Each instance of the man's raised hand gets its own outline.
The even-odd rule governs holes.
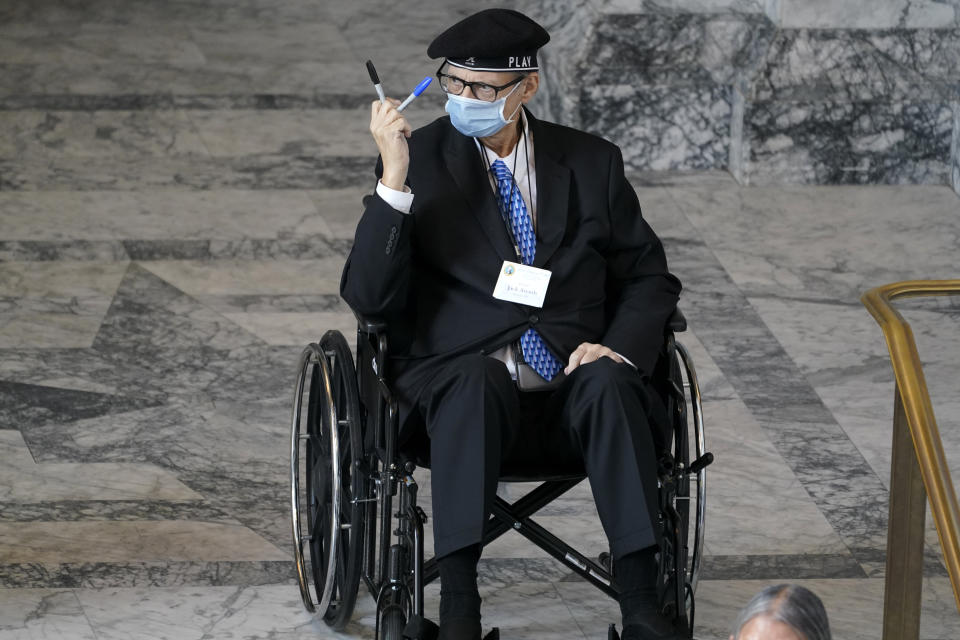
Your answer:
[[[409,165],[409,150],[406,139],[410,137],[412,130],[407,120],[397,109],[400,101],[388,97],[386,102],[381,104],[379,100],[373,101],[371,105],[370,131],[377,145],[383,164],[382,184],[398,191],[403,191]]]

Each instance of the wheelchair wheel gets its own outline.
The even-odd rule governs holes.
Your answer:
[[[703,545],[706,489],[706,467],[712,460],[712,454],[706,453],[698,379],[689,354],[682,345],[671,340],[669,352],[669,378],[673,390],[667,405],[672,417],[673,431],[670,446],[670,458],[665,475],[661,480],[661,511],[664,516],[665,529],[661,557],[661,598],[663,614],[674,620],[678,629],[691,638],[695,615],[695,592],[699,579]]]
[[[363,443],[360,408],[356,374],[350,350],[342,334],[332,331],[325,333],[319,344],[310,344],[301,355],[293,405],[291,449],[291,510],[296,568],[302,601],[307,610],[316,614],[335,630],[343,629],[352,615],[360,580],[364,524],[364,505],[360,500],[366,498],[367,478],[360,465]]]

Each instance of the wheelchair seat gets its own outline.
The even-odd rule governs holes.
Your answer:
[[[424,585],[438,577],[437,560],[425,558],[423,529],[427,517],[417,503],[416,467],[430,465],[420,445],[400,447],[397,405],[386,376],[387,326],[381,319],[358,317],[356,361],[343,335],[331,330],[301,353],[294,396],[291,431],[291,513],[296,571],[303,605],[335,630],[342,630],[351,617],[361,580],[377,603],[375,638],[379,640],[434,640],[437,627],[424,617]],[[666,325],[662,351],[652,378],[671,419],[659,441],[658,477],[661,542],[658,579],[662,612],[692,638],[694,601],[703,549],[707,468],[713,456],[706,452],[698,380],[689,354],[673,335],[687,330],[686,318],[677,310]],[[501,482],[538,482],[538,486],[512,504],[497,496],[483,535],[484,546],[513,529],[602,591],[616,599],[618,590],[609,554],[588,558],[539,525],[531,516],[587,477],[582,460],[503,462]],[[617,637],[612,625],[608,637]]]

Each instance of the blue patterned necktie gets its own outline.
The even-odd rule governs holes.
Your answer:
[[[524,265],[532,265],[536,250],[536,239],[531,220],[521,194],[513,179],[513,175],[503,161],[498,159],[491,166],[497,181],[498,192],[501,210],[508,217],[512,237],[520,253],[521,260]],[[538,332],[531,327],[520,338],[523,359],[542,377],[548,381],[552,380],[562,367],[561,363],[547,348]]]

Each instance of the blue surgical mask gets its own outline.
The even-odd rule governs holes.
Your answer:
[[[445,109],[450,116],[451,122],[456,129],[463,134],[470,137],[486,137],[494,134],[511,122],[519,109],[520,104],[508,120],[503,113],[507,97],[521,85],[517,84],[507,95],[492,102],[449,94]]]

